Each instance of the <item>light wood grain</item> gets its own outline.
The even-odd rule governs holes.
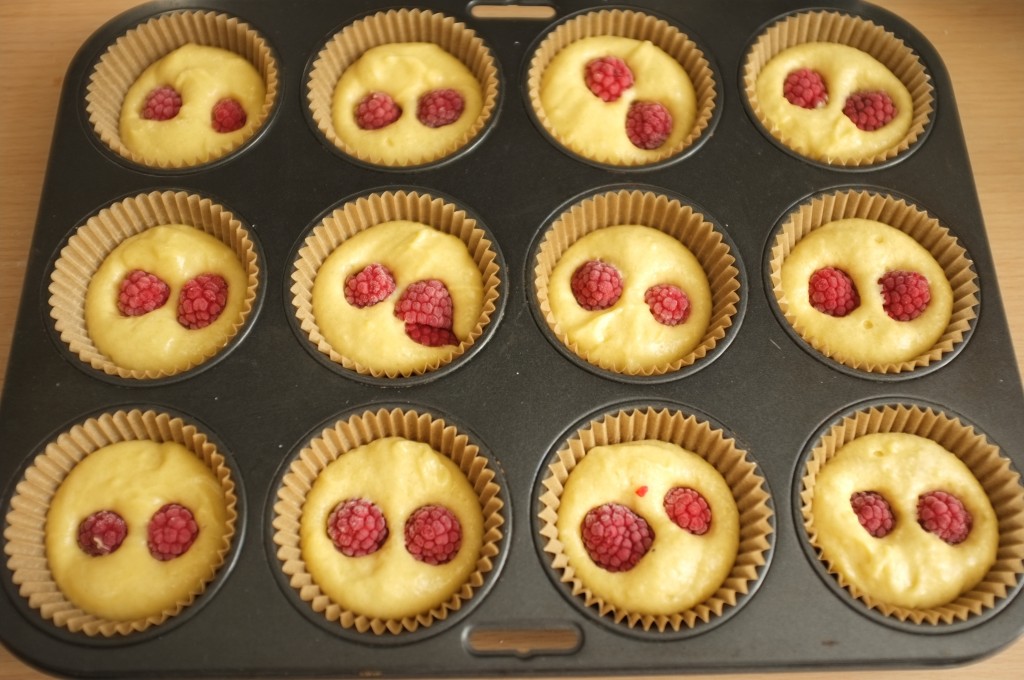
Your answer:
[[[1014,0],[881,0],[877,3],[910,21],[937,47],[951,76],[1010,323],[1018,365],[1024,356],[1024,240],[1020,237],[1024,182],[1024,3]],[[4,378],[18,300],[20,295],[62,80],[74,53],[95,29],[117,14],[137,4],[134,0],[50,0],[30,2],[0,0],[0,383]],[[887,672],[884,677],[908,680],[974,677],[1002,680],[1024,677],[1024,639],[987,660],[962,669]],[[865,680],[878,674],[869,672],[804,672],[772,674],[773,680]],[[42,678],[0,646],[0,680]],[[718,675],[719,680],[752,676]]]

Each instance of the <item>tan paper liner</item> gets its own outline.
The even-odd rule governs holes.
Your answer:
[[[450,363],[467,352],[483,333],[496,309],[500,283],[497,255],[487,235],[465,211],[441,199],[417,192],[398,191],[371,194],[346,203],[326,217],[307,236],[294,264],[291,290],[296,317],[302,329],[320,352],[347,369],[377,378],[393,378],[428,373]],[[322,335],[312,309],[312,289],[320,266],[341,243],[364,229],[392,220],[407,220],[423,224],[462,239],[480,272],[484,289],[483,304],[478,322],[467,337],[440,359],[411,373],[366,366],[337,352]]]
[[[497,65],[491,51],[472,29],[450,17],[429,10],[413,9],[398,9],[374,14],[354,22],[335,34],[317,55],[307,81],[307,101],[313,121],[329,142],[348,155],[361,161],[382,166],[400,167],[424,165],[450,156],[477,138],[494,115],[499,89]],[[479,82],[482,95],[482,108],[478,118],[462,137],[435,155],[422,153],[417,156],[414,148],[404,163],[394,163],[376,156],[339,138],[334,129],[332,118],[332,104],[334,91],[343,72],[369,49],[383,44],[425,42],[434,43],[462,62]]]
[[[794,14],[774,24],[757,38],[746,55],[742,69],[742,83],[746,97],[756,118],[772,137],[789,148],[793,148],[783,134],[772,125],[761,108],[756,93],[756,80],[763,67],[775,56],[787,48],[806,43],[817,42],[837,43],[856,48],[868,54],[884,65],[904,84],[911,96],[913,104],[913,116],[907,133],[895,146],[869,157],[844,159],[807,156],[821,162],[840,167],[857,167],[873,165],[893,158],[908,150],[924,133],[934,108],[934,92],[932,83],[923,63],[910,47],[892,33],[866,19],[836,12],[814,11]]]
[[[130,30],[114,42],[101,57],[90,77],[86,97],[86,111],[96,134],[112,151],[133,162],[150,167],[177,168],[198,166],[218,159],[238,148],[241,144],[226,144],[218,148],[209,149],[208,154],[179,164],[161,158],[140,156],[126,147],[120,138],[119,125],[122,103],[128,90],[146,68],[169,53],[188,43],[217,47],[236,53],[248,60],[262,76],[266,87],[264,103],[249,134],[243,144],[261,129],[275,105],[279,88],[277,63],[267,42],[247,24],[234,17],[209,11],[175,11],[161,14]]]
[[[195,368],[225,348],[245,325],[253,309],[260,283],[260,264],[247,228],[226,209],[206,198],[184,192],[154,192],[121,200],[100,211],[77,230],[62,250],[54,266],[49,287],[50,315],[63,342],[86,364],[109,375],[127,379],[144,380],[163,378]],[[121,242],[152,227],[170,224],[183,224],[192,226],[219,239],[233,250],[247,272],[248,282],[241,312],[222,344],[201,361],[174,373],[153,369],[130,369],[119,366],[99,351],[93,342],[86,327],[85,310],[86,291],[93,276],[104,260]]]
[[[304,448],[290,465],[276,493],[272,525],[275,530],[273,538],[282,569],[300,598],[311,606],[312,610],[344,628],[377,635],[410,633],[445,619],[464,605],[482,585],[486,574],[493,570],[495,557],[499,554],[504,524],[502,490],[495,478],[495,472],[476,444],[442,419],[412,410],[381,408],[349,417],[325,429]],[[300,544],[300,522],[306,497],[319,474],[332,462],[345,453],[376,440],[394,436],[424,443],[453,461],[466,476],[478,496],[484,519],[482,543],[475,569],[464,583],[444,602],[432,609],[399,619],[383,619],[344,609],[324,594],[307,570]]]
[[[739,448],[736,442],[706,422],[673,410],[646,407],[612,412],[592,421],[577,431],[549,464],[543,484],[545,490],[539,498],[541,509],[538,516],[543,522],[539,532],[546,540],[544,550],[551,558],[553,568],[561,573],[561,582],[571,584],[573,596],[582,598],[585,606],[597,608],[601,616],[609,616],[617,623],[625,622],[628,626],[660,631],[690,628],[721,615],[727,606],[735,606],[740,595],[748,593],[759,578],[758,572],[766,563],[771,543],[772,515],[766,483],[745,451]],[[740,533],[737,557],[730,572],[714,594],[705,601],[687,610],[668,615],[641,614],[618,608],[596,595],[577,576],[564,551],[556,526],[561,496],[565,482],[577,464],[593,447],[652,439],[672,443],[701,456],[716,468],[730,487],[739,512]]]
[[[584,38],[600,36],[616,36],[651,42],[680,63],[692,82],[696,96],[696,117],[690,133],[674,146],[660,149],[658,156],[644,162],[615,161],[614,164],[623,166],[650,165],[665,161],[691,147],[708,127],[717,104],[718,96],[714,75],[707,59],[696,43],[664,20],[632,10],[612,9],[589,12],[564,23],[551,32],[539,45],[531,58],[527,75],[527,94],[538,121],[551,137],[567,148],[548,119],[540,98],[540,90],[543,73],[557,53],[570,44]],[[595,156],[590,159],[600,163],[613,164],[608,158]]]
[[[223,455],[204,433],[180,418],[157,412],[134,409],[103,414],[89,419],[61,434],[37,455],[16,488],[6,519],[8,525],[4,532],[7,563],[21,596],[46,619],[73,632],[108,637],[139,632],[160,624],[177,615],[199,597],[223,566],[234,539],[238,517],[236,487],[232,473]],[[48,565],[45,546],[45,527],[50,503],[58,488],[77,463],[101,448],[121,441],[148,440],[159,442],[176,442],[184,446],[209,467],[222,485],[227,511],[226,532],[208,578],[184,599],[169,608],[139,620],[110,620],[85,612],[67,600],[54,581]]]
[[[871,609],[899,620],[936,625],[963,621],[993,607],[1014,588],[1024,569],[1024,490],[1021,486],[1020,475],[1011,469],[1009,460],[984,435],[955,417],[929,408],[894,404],[867,408],[847,416],[828,430],[816,444],[806,464],[800,491],[802,520],[809,541],[838,584]],[[823,556],[818,542],[812,507],[817,475],[842,446],[859,437],[875,433],[908,433],[931,439],[961,459],[979,481],[986,492],[998,519],[999,541],[995,563],[980,582],[953,601],[933,608],[917,609],[894,606],[878,600],[847,581],[843,574],[833,571],[830,563]]]
[[[978,312],[979,298],[979,285],[968,254],[949,230],[923,210],[900,199],[867,191],[847,190],[816,197],[799,207],[780,229],[772,244],[769,265],[773,293],[783,316],[798,334],[818,352],[850,368],[872,373],[893,374],[910,371],[927,366],[952,351],[963,340]],[[943,269],[953,291],[953,307],[947,328],[931,349],[921,355],[902,362],[877,364],[862,362],[830,351],[824,338],[810,337],[789,310],[789,305],[783,293],[781,279],[781,266],[799,240],[814,230],[831,222],[849,218],[859,218],[877,221],[901,230],[929,251]]]
[[[734,323],[739,301],[740,279],[735,257],[728,244],[711,223],[689,206],[667,196],[639,190],[621,190],[596,195],[571,206],[552,223],[538,249],[534,269],[534,287],[539,307],[548,326],[557,339],[577,356],[603,369],[625,374],[630,372],[624,366],[600,364],[569,339],[551,312],[548,291],[550,274],[566,250],[582,237],[601,228],[620,225],[641,225],[657,229],[677,239],[690,250],[700,263],[707,277],[711,290],[712,313],[702,342],[688,354],[671,362],[643,368],[634,375],[662,375],[691,365],[708,354],[725,336],[727,331]]]

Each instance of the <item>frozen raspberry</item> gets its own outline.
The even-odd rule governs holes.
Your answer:
[[[452,329],[453,302],[450,294],[444,283],[437,279],[428,279],[415,282],[409,285],[401,295],[395,307],[395,315],[407,324],[419,324],[442,329]]]
[[[672,116],[662,104],[655,102],[634,102],[630,107],[627,113],[626,124],[626,133],[633,145],[641,149],[649,150],[658,148],[662,145],[672,132],[673,122]]]
[[[877,538],[882,538],[889,534],[894,527],[895,519],[892,509],[888,501],[879,493],[872,491],[862,491],[853,493],[850,499],[850,504],[860,523],[869,534]]]
[[[429,127],[434,128],[445,126],[455,122],[462,114],[465,104],[463,96],[453,89],[440,89],[426,93],[419,99],[417,107],[417,117],[420,122]]]
[[[177,115],[182,105],[181,95],[173,88],[168,86],[164,86],[153,89],[147,96],[143,107],[142,116],[146,119],[160,121],[172,119]]]
[[[127,533],[127,526],[123,518],[113,511],[102,510],[93,513],[84,519],[78,527],[78,545],[86,553],[91,556],[100,556],[110,554],[119,548]]]
[[[216,132],[223,133],[227,133],[232,132],[241,128],[245,125],[247,118],[247,114],[240,102],[232,98],[225,98],[217,102],[214,106],[211,113],[211,123]]]
[[[127,316],[137,316],[145,314],[164,305],[169,297],[169,286],[158,277],[142,270],[133,270],[121,281],[117,305],[122,315]]]
[[[918,523],[927,531],[936,535],[950,545],[955,545],[964,541],[969,534],[972,526],[972,517],[961,501],[953,495],[943,491],[932,491],[919,496],[917,510]]]
[[[406,548],[415,559],[433,565],[445,564],[453,559],[460,549],[462,540],[462,528],[457,518],[448,508],[438,505],[427,505],[421,507],[411,514],[406,522],[404,531]]]
[[[858,293],[851,278],[842,270],[831,267],[825,267],[814,272],[809,279],[808,295],[810,304],[817,310],[834,317],[842,317],[859,307],[860,301]]]
[[[659,284],[649,288],[645,293],[644,299],[656,320],[660,323],[669,326],[674,326],[686,322],[690,314],[691,309],[690,302],[686,293],[676,286],[671,284]]]
[[[846,100],[843,111],[846,116],[860,129],[866,131],[874,131],[889,123],[897,114],[897,109],[887,92],[876,91],[874,92],[859,92],[851,94]]]
[[[625,506],[617,503],[607,503],[590,510],[585,516],[580,527],[585,549],[593,561],[602,568],[612,572],[628,571],[633,568],[649,549],[654,539],[653,531],[645,520]]]
[[[711,510],[707,501],[697,490],[687,487],[673,487],[666,495],[664,499],[664,506],[667,514],[672,521],[681,528],[695,535],[703,535],[709,530],[712,518]]]
[[[194,330],[204,328],[217,320],[226,305],[228,293],[228,285],[224,278],[215,274],[202,274],[190,280],[183,287],[179,298],[178,309],[178,322],[187,329]]]
[[[360,129],[373,130],[388,126],[400,117],[402,111],[390,95],[383,92],[372,92],[365,97],[357,104],[355,112],[356,123]]]
[[[821,74],[811,69],[802,68],[792,72],[786,77],[783,87],[783,93],[786,99],[792,104],[807,109],[821,108],[828,102],[828,93]]]
[[[459,345],[460,342],[457,337],[450,329],[438,328],[424,324],[410,323],[405,323],[405,331],[408,337],[414,341],[422,345],[432,347],[436,347],[448,345]]]
[[[597,260],[591,260],[581,264],[574,273],[570,283],[573,294],[580,306],[589,311],[605,309],[616,303],[621,296],[623,284],[621,275],[613,265]]]
[[[348,499],[338,504],[328,517],[326,531],[335,547],[347,557],[358,557],[371,554],[378,551],[388,537],[389,533],[384,516],[378,506],[370,501],[362,498]]]
[[[365,267],[357,273],[349,276],[345,284],[345,297],[349,303],[359,308],[363,308],[374,305],[389,297],[395,289],[396,284],[390,271],[384,266],[376,262]]]
[[[191,511],[182,505],[172,503],[163,506],[152,517],[148,526],[148,547],[151,554],[156,560],[167,561],[183,555],[193,544],[199,532],[199,528]]]
[[[611,56],[607,56],[594,59],[587,63],[585,69],[585,82],[588,88],[592,93],[606,102],[610,102],[618,100],[623,92],[634,84],[633,74],[627,64],[621,59]]]
[[[899,321],[908,321],[916,318],[925,311],[930,301],[930,289],[927,279],[917,272],[899,271],[886,272],[879,280],[883,299],[883,307],[888,315],[893,319]]]

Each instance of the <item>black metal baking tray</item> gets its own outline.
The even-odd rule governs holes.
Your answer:
[[[935,86],[936,105],[928,137],[896,162],[856,172],[801,161],[770,142],[745,109],[739,87],[741,61],[753,37],[778,15],[811,7],[794,0],[747,2],[636,0],[631,6],[663,16],[705,48],[720,80],[720,117],[704,144],[680,161],[643,171],[613,170],[580,161],[552,145],[530,118],[522,80],[532,43],[562,16],[605,4],[563,0],[553,21],[475,19],[464,2],[430,0],[429,7],[464,22],[480,35],[498,59],[502,83],[496,121],[479,143],[449,162],[408,172],[377,170],[346,160],[326,145],[305,114],[304,76],[310,60],[329,35],[362,15],[393,6],[393,2],[308,0],[300,8],[271,0],[205,0],[199,6],[168,0],[133,9],[98,29],[67,70],[0,410],[0,473],[5,509],[28,460],[56,434],[96,413],[141,404],[184,415],[203,425],[232,456],[245,498],[238,553],[217,584],[183,615],[142,635],[103,641],[62,631],[28,607],[2,566],[0,637],[15,654],[49,672],[93,677],[276,675],[357,676],[621,674],[826,667],[899,667],[961,663],[982,657],[1014,641],[1024,629],[1024,599],[1012,596],[992,611],[934,634],[926,627],[888,625],[832,590],[805,553],[793,498],[794,477],[807,441],[834,415],[864,401],[932,404],[977,426],[1021,469],[1024,465],[1024,398],[950,81],[937,52],[912,26],[885,10],[852,0],[834,0],[827,7],[872,19],[905,40],[922,58]],[[280,469],[314,428],[342,414],[384,404],[413,405],[451,418],[481,440],[503,472],[509,518],[500,568],[467,613],[452,624],[393,640],[344,635],[310,621],[281,583],[268,520]],[[666,404],[719,422],[748,451],[769,483],[775,512],[774,546],[755,589],[725,621],[678,636],[641,635],[581,610],[548,573],[537,535],[535,487],[546,457],[576,422],[619,404]],[[451,197],[477,215],[495,237],[503,254],[506,304],[492,337],[471,359],[435,380],[390,387],[345,378],[313,358],[291,326],[288,287],[293,247],[318,216],[347,196],[397,185]],[[531,312],[529,247],[556,209],[574,197],[605,187],[657,187],[699,205],[730,236],[744,265],[743,313],[729,345],[698,371],[660,382],[616,380],[570,361],[550,343]],[[223,359],[184,379],[149,385],[114,384],[63,352],[51,329],[46,292],[52,257],[79,223],[122,197],[179,188],[213,198],[251,226],[263,250],[265,295],[250,332]],[[798,345],[773,313],[761,274],[766,240],[781,214],[808,195],[837,187],[867,187],[906,196],[950,228],[971,255],[982,291],[979,317],[968,343],[941,368],[892,381],[838,371]],[[84,111],[85,83],[99,56],[119,35],[155,14],[180,7],[220,10],[243,19],[268,40],[279,61],[282,85],[277,110],[258,137],[236,154],[206,167],[168,173],[143,169],[116,157],[94,136]],[[493,654],[472,648],[475,632],[545,631],[566,644]]]

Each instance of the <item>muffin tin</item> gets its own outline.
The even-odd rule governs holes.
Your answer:
[[[552,21],[475,19],[464,2],[433,0],[429,8],[464,22],[482,38],[497,59],[500,82],[494,119],[474,145],[439,164],[404,170],[377,169],[342,157],[310,122],[305,83],[313,58],[331,35],[359,18],[391,6],[374,0],[352,4],[310,0],[299,13],[270,0],[204,2],[201,8],[237,16],[265,38],[278,62],[279,92],[263,130],[238,151],[209,165],[176,171],[143,168],[114,153],[93,133],[86,108],[86,83],[101,54],[129,28],[181,5],[168,0],[133,9],[100,28],[79,51],[66,76],[0,411],[4,516],[26,467],[50,440],[93,415],[140,408],[167,412],[198,424],[226,453],[237,477],[240,515],[235,548],[214,585],[178,617],[142,633],[104,638],[69,632],[46,620],[19,593],[5,558],[0,638],[19,656],[53,673],[104,677],[166,675],[523,675],[651,673],[822,667],[897,667],[965,662],[995,651],[1021,635],[1024,618],[1019,562],[996,606],[951,624],[915,624],[877,615],[836,588],[806,545],[798,489],[806,453],[827,424],[861,404],[900,404],[940,410],[976,427],[1019,471],[1024,433],[1022,390],[949,78],[936,51],[913,27],[887,11],[850,0],[833,1],[829,8],[870,19],[905,40],[923,61],[935,90],[935,108],[924,139],[891,161],[858,170],[824,167],[784,152],[762,133],[743,101],[741,67],[747,50],[760,32],[782,14],[808,9],[794,0],[743,3],[725,13],[717,2],[636,1],[630,7],[662,17],[703,47],[720,81],[715,126],[691,154],[643,171],[587,164],[552,144],[530,114],[525,79],[532,50],[552,27]],[[498,468],[506,519],[494,569],[463,616],[404,635],[355,634],[315,623],[283,578],[271,527],[274,501],[285,468],[316,433],[346,415],[386,408],[413,409],[450,420],[473,437]],[[581,425],[608,411],[659,407],[708,420],[724,429],[755,463],[771,494],[771,545],[739,607],[726,606],[722,620],[696,621],[682,636],[634,629],[582,608],[556,579],[542,545],[540,487],[552,454]],[[479,218],[500,248],[502,301],[492,318],[493,331],[451,370],[413,382],[354,380],[317,360],[296,328],[290,290],[294,253],[304,235],[342,198],[404,189],[450,198]],[[565,206],[599,190],[652,189],[679,197],[722,228],[742,264],[739,309],[724,348],[670,379],[641,381],[593,371],[567,358],[543,328],[532,294],[534,243]],[[172,380],[148,382],[114,378],[92,368],[65,350],[50,316],[48,289],[53,262],[78,226],[117,200],[154,191],[182,191],[211,198],[251,228],[261,253],[263,293],[254,306],[251,328],[215,361]],[[771,235],[780,218],[814,194],[846,189],[899,195],[939,219],[969,252],[980,290],[978,312],[966,340],[941,365],[886,377],[838,370],[795,340],[775,312],[763,273]],[[594,6],[565,0],[554,21]]]

